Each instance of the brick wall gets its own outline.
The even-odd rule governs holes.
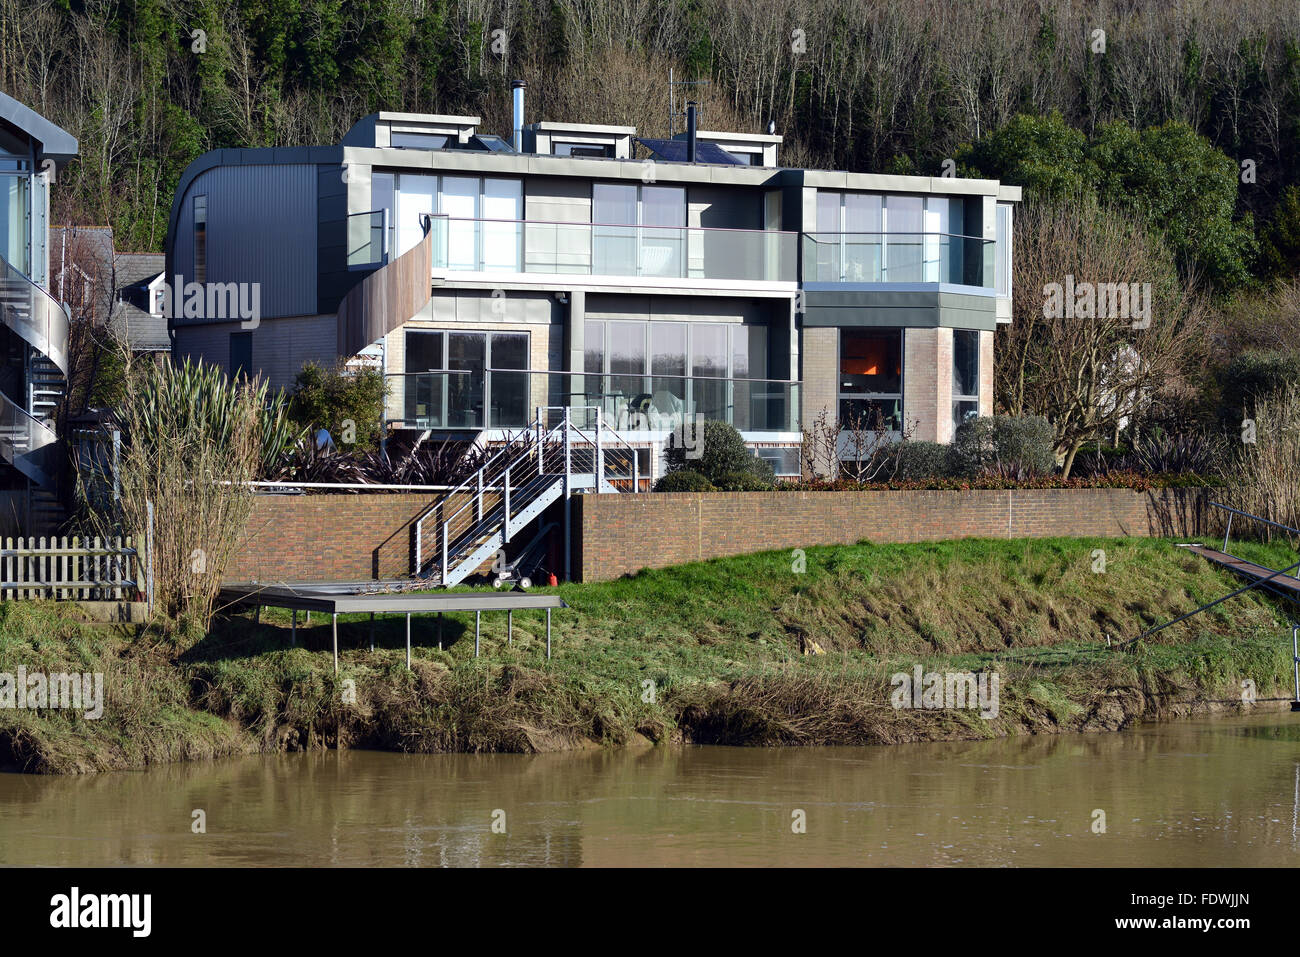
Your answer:
[[[432,501],[429,493],[344,495],[267,495],[258,497],[244,539],[222,577],[227,581],[291,582],[326,581],[354,581],[407,576],[412,571],[412,523]]]
[[[911,438],[920,441],[941,441],[938,432],[938,410],[939,330],[932,328],[906,328],[904,332],[903,355],[903,413],[905,428],[911,430]],[[951,358],[951,330],[945,330],[949,338],[949,364],[945,371],[950,378]]]
[[[575,500],[575,574],[585,581],[611,579],[640,570],[738,554],[830,544],[851,544],[865,539],[877,543],[902,543],[970,537],[1008,538],[1070,536],[1102,536],[1196,535],[1203,529],[1205,495],[1197,490],[1165,490],[1148,493],[1121,489],[1071,490],[711,493],[582,496]]]
[[[1132,536],[1201,534],[1204,530],[1205,495],[1197,490],[1166,490],[1148,493],[1121,490],[1082,490],[706,493],[577,496],[574,500],[573,573],[582,580],[605,580],[647,568],[760,551],[830,544],[914,542],[969,537]],[[412,569],[413,523],[432,501],[427,493],[354,495],[258,496],[244,539],[225,572],[224,580],[272,582],[351,581],[405,577]],[[433,541],[426,537],[425,554],[433,553]]]

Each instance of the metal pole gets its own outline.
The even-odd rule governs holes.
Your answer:
[[[440,611],[437,615],[437,633],[438,649],[443,651],[443,615]]]
[[[445,587],[447,586],[448,572],[448,531],[447,522],[444,520],[442,528],[442,571],[440,583]]]
[[[480,651],[481,617],[481,611],[476,611],[475,614],[475,658],[479,657]]]
[[[509,534],[510,520],[510,468],[506,467],[504,474],[503,482],[504,512],[505,519],[504,526],[504,530],[507,535]]]
[[[604,479],[604,455],[601,437],[602,420],[600,407],[596,407],[595,441],[595,469],[596,473],[595,480],[595,490],[598,494],[603,491],[601,485]]]
[[[375,629],[375,612],[370,612],[370,627],[369,631],[370,643],[370,651],[373,653],[375,649],[375,643],[374,639]]]
[[[1293,624],[1293,666],[1295,674],[1294,680],[1295,696],[1292,703],[1292,711],[1300,710],[1300,642],[1298,642],[1298,632],[1300,632],[1300,626]]]
[[[571,506],[570,483],[571,459],[569,422],[570,418],[570,409],[567,405],[564,410],[564,457],[565,463],[564,486],[564,572],[566,581],[571,580]]]
[[[513,618],[513,611],[508,609],[508,646],[512,646]],[[1298,697],[1300,697],[1300,693],[1298,693]]]
[[[337,621],[338,617],[337,613],[333,613],[332,618],[333,649],[334,667],[335,674],[338,674],[338,632]]]
[[[546,638],[547,660],[551,660],[551,610],[549,607],[546,611]]]
[[[297,615],[297,610],[296,608],[292,610],[291,647],[296,645]]]
[[[409,671],[411,664],[411,613],[406,613],[406,665]]]
[[[1225,553],[1227,552],[1228,542],[1233,516],[1230,512],[1226,528],[1223,549]]]
[[[154,579],[153,558],[154,512],[152,501],[146,501],[147,516],[146,545],[147,560],[146,597],[148,611],[151,616],[154,609]]]

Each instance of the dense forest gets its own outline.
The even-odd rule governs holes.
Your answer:
[[[1251,168],[1229,203],[1242,269],[1222,269],[1211,279],[1228,286],[1295,270],[1300,225],[1300,6],[1290,0],[1140,2],[1131,0],[420,0],[0,0],[0,88],[69,129],[82,143],[82,160],[67,171],[58,191],[58,222],[112,225],[119,249],[160,250],[173,187],[185,165],[208,148],[333,143],[357,118],[379,109],[480,114],[488,131],[508,132],[510,80],[529,81],[529,117],[634,124],[646,135],[664,135],[670,122],[669,77],[707,82],[681,88],[703,103],[705,127],[761,131],[772,121],[785,138],[783,162],[855,170],[936,173],[957,157],[966,169],[1039,185],[1020,157],[999,157],[987,140],[1020,118],[1022,136],[1004,143],[1022,153],[1029,134],[1050,171],[1078,136],[1091,169],[1100,153],[1113,160],[1092,185],[1120,189],[1130,185],[1114,168],[1141,164],[1140,156],[1113,156],[1132,144],[1115,130],[1146,131],[1171,123],[1203,138],[1233,164]]]

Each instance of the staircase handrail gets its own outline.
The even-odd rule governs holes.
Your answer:
[[[0,255],[0,280],[15,284],[26,293],[30,304],[30,316],[25,321],[14,315],[7,303],[0,303],[6,325],[53,363],[66,377],[68,370],[68,346],[71,318],[69,308],[7,260]]]

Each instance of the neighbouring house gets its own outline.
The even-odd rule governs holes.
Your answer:
[[[991,413],[995,329],[1011,318],[1011,218],[1021,190],[989,180],[900,176],[779,167],[780,136],[694,131],[666,140],[638,138],[633,127],[524,121],[520,88],[512,140],[479,131],[479,117],[380,112],[363,118],[335,145],[281,149],[222,149],[198,157],[181,177],[170,214],[162,295],[175,353],[266,376],[273,386],[288,386],[306,361],[380,364],[389,380],[388,426],[496,441],[531,421],[538,406],[596,408],[620,438],[644,450],[652,473],[661,473],[663,444],[687,415],[726,420],[783,476],[800,473],[801,434],[824,410],[832,421],[873,417],[916,438],[946,443],[963,417]]]
[[[156,355],[169,353],[171,349],[163,298],[165,260],[164,254],[146,253],[116,253],[114,259],[116,298],[112,308],[111,326],[119,341],[126,343],[133,355]]]
[[[57,432],[57,417],[68,374],[70,311],[58,296],[49,229],[49,191],[59,171],[79,154],[76,138],[6,94],[0,93],[0,264],[0,312],[3,318],[0,334],[0,495],[2,520],[30,532],[51,523],[60,512],[58,481],[64,470],[64,451]]]

